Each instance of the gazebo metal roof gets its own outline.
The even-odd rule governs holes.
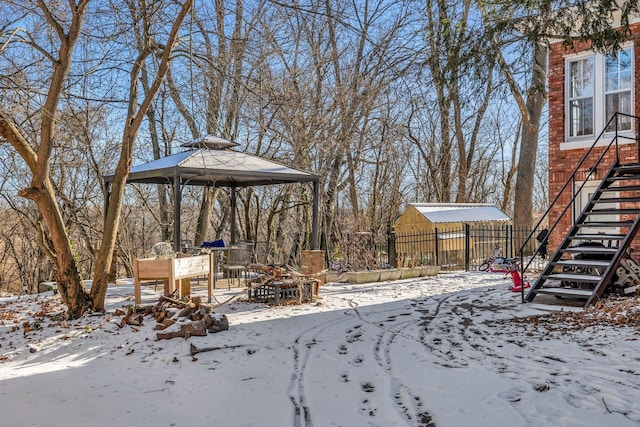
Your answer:
[[[126,183],[169,184],[174,185],[175,200],[174,213],[174,246],[178,251],[180,242],[180,203],[182,187],[186,185],[225,187],[231,188],[232,216],[232,241],[235,241],[235,188],[243,187],[305,182],[312,182],[314,188],[312,250],[317,248],[318,185],[320,180],[319,176],[253,155],[229,149],[236,144],[217,137],[207,136],[199,140],[182,146],[196,148],[146,163],[132,166]],[[108,188],[115,175],[108,175],[103,178]]]
[[[143,164],[131,167],[127,183],[138,183],[165,184],[173,182],[176,176],[180,177],[184,185],[201,185],[223,187],[241,187],[319,181],[319,176],[299,170],[256,156],[228,149],[216,149],[201,148],[194,150],[186,151]],[[108,182],[113,181],[113,175],[103,177]]]

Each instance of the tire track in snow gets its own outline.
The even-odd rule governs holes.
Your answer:
[[[352,311],[357,319],[380,330],[375,339],[372,350],[376,362],[386,374],[389,380],[389,393],[394,399],[393,403],[401,418],[408,422],[412,422],[419,426],[428,427],[435,427],[430,414],[424,410],[424,404],[421,398],[413,393],[394,375],[393,362],[391,355],[392,348],[398,336],[413,341],[418,341],[415,337],[409,335],[404,332],[408,326],[414,326],[417,322],[412,312],[403,311],[397,315],[398,309],[391,310],[389,316],[383,320],[370,320],[369,317],[377,316],[384,314],[386,310],[372,312],[363,314],[358,308],[352,306]],[[368,392],[375,390],[375,381],[370,381],[362,384],[363,391]],[[375,407],[371,407],[369,399],[365,401],[370,407],[370,417],[375,413]],[[408,316],[407,321],[395,322],[400,316]],[[360,325],[346,330],[349,335],[355,329],[360,329]],[[410,307],[414,307],[418,304],[413,302]],[[351,339],[348,335],[347,343]],[[390,321],[394,324],[389,326]]]
[[[424,405],[420,397],[416,395],[393,374],[393,360],[391,354],[392,348],[398,336],[404,337],[414,341],[416,339],[408,336],[402,332],[408,327],[415,324],[415,317],[409,313],[402,313],[401,315],[411,316],[409,320],[396,323],[391,328],[384,328],[382,332],[378,334],[374,347],[374,353],[375,359],[379,366],[386,371],[390,381],[391,394],[393,397],[396,408],[402,417],[403,417],[409,422],[416,422],[418,426],[431,427],[435,427],[430,414],[424,410]],[[398,316],[390,316],[386,321],[394,321]]]
[[[351,319],[348,317],[331,320],[317,324],[301,332],[294,341],[293,354],[293,371],[291,375],[291,380],[288,388],[289,398],[292,403],[294,411],[293,418],[293,427],[300,427],[304,426],[309,427],[313,426],[311,411],[308,405],[308,400],[306,394],[304,381],[308,362],[314,346],[316,345],[318,336],[328,328]]]

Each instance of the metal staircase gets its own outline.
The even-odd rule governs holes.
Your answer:
[[[587,306],[600,298],[613,278],[620,260],[640,228],[640,208],[611,208],[602,206],[614,204],[623,206],[635,202],[640,202],[640,197],[627,195],[640,190],[640,164],[628,165],[620,165],[616,163],[611,168],[554,254],[545,269],[532,286],[526,297],[526,301],[531,301],[539,294],[549,294],[561,297],[570,297],[587,298]],[[619,215],[626,219],[614,221],[603,220],[602,216]],[[598,227],[603,233],[587,234],[581,230]],[[622,198],[614,193],[628,194]]]
[[[531,239],[539,231],[544,220],[550,220],[549,215],[553,207],[559,214],[549,229],[542,243],[546,244],[563,216],[575,205],[577,195],[588,181],[592,180],[597,168],[609,167],[606,175],[585,205],[581,213],[575,215],[573,224],[526,295],[522,289],[522,302],[532,302],[537,295],[553,295],[560,298],[565,297],[586,299],[585,307],[596,302],[605,292],[615,276],[619,264],[640,228],[640,151],[632,163],[620,164],[618,141],[622,138],[617,131],[617,124],[620,116],[631,117],[639,130],[640,118],[616,113],[606,125],[616,124],[616,131],[609,145],[603,144],[604,130],[578,164],[570,177],[519,249],[521,261],[521,274],[523,278],[532,261],[525,262],[524,253],[526,248],[531,246]],[[604,148],[593,165],[586,164],[587,159],[594,158],[596,145]],[[605,165],[606,159],[614,157],[613,164]],[[562,207],[559,201],[568,199],[569,203]],[[577,177],[582,174],[582,184],[578,184]],[[632,138],[637,146],[639,138]],[[595,227],[598,233],[592,232]],[[538,249],[532,255],[537,255]]]

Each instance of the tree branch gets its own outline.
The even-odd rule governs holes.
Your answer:
[[[16,150],[24,160],[29,168],[33,172],[37,166],[38,156],[20,132],[20,131],[13,121],[4,111],[0,111],[0,136],[4,137]]]

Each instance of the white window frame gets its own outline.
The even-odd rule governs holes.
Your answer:
[[[606,117],[606,90],[605,92],[606,77],[605,73],[606,55],[589,51],[565,57],[565,84],[564,107],[565,111],[564,130],[564,142],[559,146],[563,150],[590,148],[611,117]],[[594,133],[590,135],[570,136],[570,101],[577,98],[570,98],[570,63],[593,57],[593,129]],[[631,87],[631,114],[635,114],[634,108],[635,102],[635,88],[636,84],[633,43],[622,44],[622,49],[630,49],[631,55],[631,74],[632,78]],[[631,129],[627,131],[619,131],[619,135],[634,137],[635,123],[632,123]],[[611,139],[604,137],[598,145],[608,145]],[[631,141],[621,137],[619,144],[631,143]],[[611,135],[615,132],[606,132],[604,136]]]
[[[630,96],[629,101],[631,110],[626,114],[633,114],[633,97],[634,81],[633,54],[633,50],[630,46],[622,49],[623,50],[630,50],[630,61],[631,65],[630,74],[631,81],[630,82],[629,87],[623,88],[619,88],[608,90],[606,89],[607,76],[605,71],[604,80],[605,114],[605,119],[608,120],[612,113],[607,113],[606,109],[607,97],[610,95],[616,95],[623,94],[628,92]],[[630,125],[630,128],[625,130],[633,130],[633,122],[628,118],[622,118],[619,120],[619,124],[621,120],[624,124]],[[615,131],[615,123],[612,127],[611,131]],[[617,79],[620,75],[618,72]],[[606,58],[605,60],[605,66],[606,64]]]
[[[568,122],[567,131],[568,137],[573,139],[593,136],[595,121],[595,107],[596,101],[595,82],[597,73],[596,70],[596,63],[594,55],[587,55],[579,58],[575,58],[567,61],[567,118]],[[592,133],[577,135],[570,135],[573,128],[572,117],[572,103],[575,101],[583,101],[591,99],[592,107],[590,116]],[[586,89],[587,94],[573,95],[572,93],[573,83],[571,72],[571,65],[575,63],[580,64],[587,62],[587,61],[591,61],[592,72],[591,76],[590,87]],[[579,77],[584,78],[584,66],[581,64],[580,69]],[[580,82],[579,85],[583,86]]]

